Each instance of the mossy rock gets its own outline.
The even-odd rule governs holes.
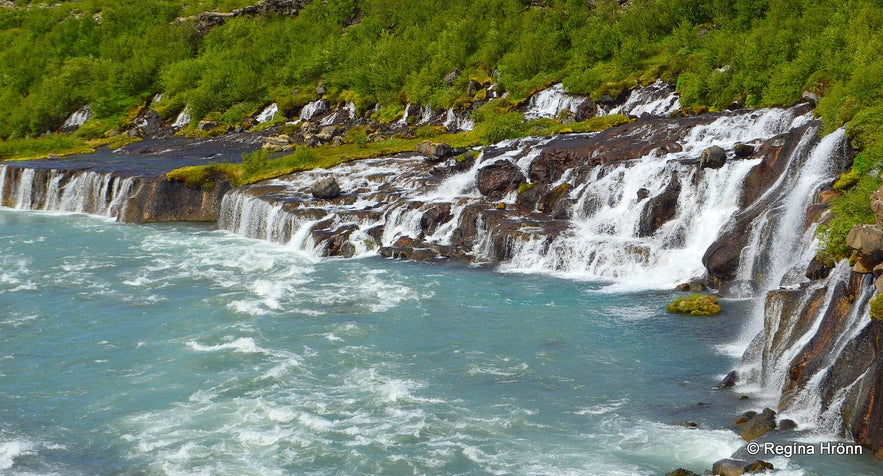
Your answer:
[[[870,301],[870,319],[878,321],[883,321],[883,295],[879,294]]]
[[[715,296],[698,294],[694,294],[689,296],[677,298],[667,307],[667,311],[671,313],[677,313],[688,314],[696,316],[705,316],[717,314],[721,312],[721,308]]]

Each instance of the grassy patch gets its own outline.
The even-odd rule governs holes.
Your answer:
[[[872,320],[883,321],[883,295],[878,294],[870,301],[869,305],[870,309],[869,313]]]
[[[668,313],[677,313],[688,314],[696,316],[705,316],[717,314],[721,312],[721,308],[717,301],[717,297],[709,295],[694,294],[687,297],[676,298],[672,303],[667,306]]]

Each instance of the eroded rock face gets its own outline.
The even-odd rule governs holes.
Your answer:
[[[775,418],[776,412],[771,409],[767,408],[761,412],[748,417],[744,417],[736,422],[737,433],[746,441],[752,441],[776,430],[776,422]]]
[[[638,232],[638,236],[644,237],[653,235],[662,225],[672,219],[676,215],[678,198],[681,190],[681,184],[677,175],[673,173],[667,186],[660,194],[649,199],[642,212]]]

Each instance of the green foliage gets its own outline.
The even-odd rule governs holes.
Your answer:
[[[696,316],[705,316],[718,314],[722,310],[715,296],[698,294],[694,294],[687,297],[676,298],[672,303],[667,306],[668,313],[679,313],[688,314]]]
[[[831,200],[832,219],[819,227],[818,232],[820,239],[820,257],[829,263],[833,263],[849,256],[850,250],[846,243],[846,236],[855,224],[875,223],[875,216],[870,207],[870,195],[882,184],[878,177],[870,175],[864,175],[859,178],[855,185],[840,196]]]
[[[870,307],[869,314],[871,319],[878,321],[883,321],[883,295],[878,294],[870,301],[869,306]]]
[[[244,173],[248,176],[253,175],[259,171],[265,169],[269,163],[269,155],[268,150],[260,149],[250,153],[246,153],[242,155],[243,160],[242,165]]]

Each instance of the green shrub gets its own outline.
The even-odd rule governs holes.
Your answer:
[[[717,297],[709,295],[694,294],[687,297],[676,298],[672,303],[667,306],[668,313],[679,313],[688,314],[696,316],[705,316],[717,314],[721,312],[721,308],[717,301]]]
[[[869,313],[871,319],[878,321],[883,321],[883,295],[879,294],[870,301],[869,306],[870,310]]]

